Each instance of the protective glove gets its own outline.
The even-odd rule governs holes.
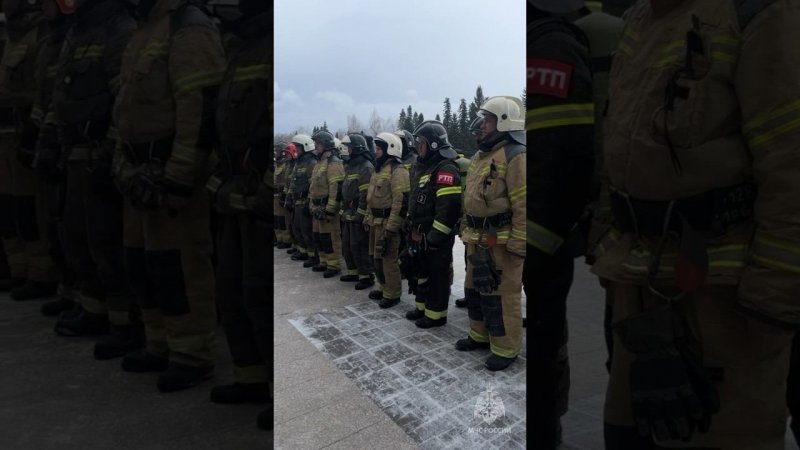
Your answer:
[[[472,267],[472,280],[474,289],[483,294],[488,294],[495,291],[498,287],[500,283],[500,277],[488,258],[488,252],[484,249],[478,248],[477,252],[469,256],[469,261]]]
[[[325,220],[326,218],[326,213],[324,207],[317,207],[312,210],[312,216],[318,220]]]
[[[410,246],[406,246],[400,253],[398,256],[399,264],[399,268],[402,275],[405,279],[410,281],[412,279],[414,274],[413,269],[413,251]],[[411,288],[411,285],[409,281],[409,288]]]
[[[676,315],[668,306],[634,315],[614,325],[614,329],[621,339],[623,346],[635,356],[630,368],[630,380],[632,411],[639,434],[646,437],[651,436],[660,441],[679,439],[688,441],[696,429],[701,433],[708,432],[711,416],[719,410],[719,395],[697,360],[687,352],[681,352],[675,344],[683,338],[675,333],[682,333]]]
[[[139,171],[132,175],[129,181],[127,190],[131,203],[134,208],[145,210],[156,210],[163,205],[167,195],[166,190],[154,177],[145,171]]]

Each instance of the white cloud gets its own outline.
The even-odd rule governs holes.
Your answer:
[[[276,108],[280,108],[287,107],[292,105],[296,106],[301,107],[303,106],[303,102],[299,95],[295,91],[291,89],[285,90],[280,88],[276,81],[274,84],[274,103]]]

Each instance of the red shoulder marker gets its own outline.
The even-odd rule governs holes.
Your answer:
[[[437,180],[436,182],[437,184],[448,185],[454,185],[455,181],[455,175],[451,173],[445,172],[439,172],[437,176]]]
[[[573,70],[573,66],[558,61],[542,59],[527,59],[527,79],[526,90],[527,94],[539,94],[552,96],[560,98],[567,98],[569,94],[569,89],[571,85],[571,78]]]

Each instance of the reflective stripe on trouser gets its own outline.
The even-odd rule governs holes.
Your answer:
[[[418,286],[427,284],[429,294],[423,297],[418,295],[414,301],[418,306],[424,302],[425,317],[435,320],[440,319],[447,316],[450,292],[450,267],[452,263],[452,251],[455,237],[451,236],[444,241],[439,249],[435,251],[428,251],[424,254],[425,262],[425,276],[417,277]]]
[[[47,238],[46,203],[43,194],[45,187],[44,181],[40,180],[33,171],[18,161],[15,153],[13,141],[2,139],[0,143],[0,181],[0,206],[3,210],[2,231],[5,251],[12,276],[42,282],[53,282],[58,280],[59,276],[53,262],[49,249],[49,242]]]
[[[793,334],[742,315],[735,310],[738,286],[705,286],[681,300],[679,306],[687,320],[695,353],[704,356],[703,365],[721,370],[721,377],[712,381],[718,390],[721,405],[720,412],[712,416],[708,434],[695,433],[689,442],[659,442],[659,446],[677,448],[712,448],[752,450],[783,449],[787,414],[785,398],[787,374]],[[632,356],[615,335],[614,350],[604,413],[605,423],[616,426],[634,427],[629,387],[629,373]],[[663,301],[655,298],[645,287],[610,282],[608,288],[613,300],[613,324],[634,314],[663,305]]]
[[[385,255],[378,254],[375,249],[375,245],[384,233],[385,228],[382,224],[370,226],[370,247],[374,260],[374,264],[376,273],[376,277],[381,285],[380,289],[383,293],[383,297],[389,299],[396,299],[401,297],[402,291],[401,278],[398,261],[399,235],[395,233],[393,236],[386,240],[386,246]]]
[[[269,241],[267,233],[245,214],[219,215],[217,238],[216,296],[234,366],[234,380],[239,383],[265,383],[272,380],[273,320],[270,298],[273,274],[271,262],[263,249],[268,248]]]
[[[522,338],[522,325],[521,302],[523,259],[508,252],[505,245],[499,244],[489,248],[490,255],[496,269],[500,274],[500,283],[496,291],[486,294],[481,294],[474,290],[472,279],[472,264],[468,262],[465,283],[465,296],[470,291],[468,298],[468,313],[470,317],[470,337],[479,342],[490,342],[490,351],[499,356],[510,358],[517,356],[521,348]],[[466,250],[468,255],[474,254],[477,248],[475,244],[467,244]],[[475,305],[477,300],[480,305]],[[479,301],[475,295],[479,295]]]
[[[373,271],[372,260],[368,254],[369,238],[369,233],[363,229],[363,223],[348,221],[343,223],[342,230],[343,244],[343,252],[347,263],[348,273],[351,273],[351,268],[356,270],[353,274],[358,274],[360,278],[369,278]]]
[[[132,293],[126,279],[123,246],[123,198],[112,185],[95,187],[87,175],[87,161],[69,161],[68,166],[68,177],[69,231],[71,238],[83,248],[72,248],[72,252],[81,252],[77,257],[82,260],[82,279],[86,282],[81,284],[81,305],[88,312],[96,314],[107,314],[110,322],[115,325],[120,326],[129,324]]]
[[[318,246],[317,251],[320,260],[320,264],[332,269],[339,269],[341,265],[341,249],[340,220],[339,213],[326,216],[326,219],[321,220],[313,218],[313,232],[318,234]]]
[[[171,361],[197,366],[214,365],[213,350],[215,342],[216,314],[214,299],[214,274],[211,262],[211,238],[209,230],[209,206],[203,192],[195,192],[187,205],[178,211],[163,208],[152,212],[136,210],[126,200],[124,212],[124,244],[126,248],[126,267],[130,283],[141,311],[146,333],[148,351],[164,356],[168,353]]]
[[[276,236],[279,243],[292,243],[288,227],[289,229],[288,212],[279,200],[279,197],[274,197],[273,206],[274,227]]]

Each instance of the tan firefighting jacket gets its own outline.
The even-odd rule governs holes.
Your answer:
[[[151,12],[148,19],[133,36],[123,56],[120,78],[121,86],[114,108],[114,117],[121,141],[133,144],[148,143],[174,137],[171,155],[165,165],[165,178],[172,184],[188,188],[200,185],[208,174],[208,161],[213,145],[213,133],[207,133],[212,129],[214,117],[213,93],[221,82],[226,65],[225,57],[219,34],[211,19],[197,7],[184,5],[185,0],[160,0]]]
[[[730,0],[695,0],[675,4],[671,2],[651,2],[665,11],[660,15],[654,14],[650,2],[640,2],[625,15],[627,24],[611,70],[610,102],[606,126],[605,159],[612,187],[643,200],[674,200],[753,180],[758,188],[753,219],[738,224],[721,236],[704,235],[709,259],[709,284],[739,284],[739,305],[754,315],[796,326],[800,323],[800,214],[796,205],[800,199],[800,160],[797,156],[800,140],[800,52],[795,50],[800,37],[800,0],[761,0],[755,8],[740,8]],[[612,230],[600,244],[594,273],[614,281],[643,284],[654,250],[654,243]],[[665,248],[658,277],[666,282],[672,279],[676,245],[672,242]],[[675,77],[679,89],[671,109],[665,105],[665,91]],[[687,47],[693,45],[692,74],[685,70]],[[671,142],[683,170],[675,170],[667,139]]]
[[[320,157],[313,169],[310,181],[309,196],[312,202],[325,200],[324,210],[330,214],[335,214],[339,212],[341,199],[341,185],[344,179],[344,170],[342,162],[332,151],[325,151]]]
[[[410,180],[408,171],[400,162],[388,160],[370,178],[367,194],[367,215],[365,219],[366,224],[384,226],[389,232],[399,232],[403,221],[401,213],[404,208],[404,194],[408,194],[410,190]],[[375,214],[378,210],[383,210],[381,214]],[[384,214],[386,210],[390,210],[388,214]]]
[[[504,139],[487,152],[478,151],[473,156],[467,172],[463,202],[464,215],[485,218],[489,218],[502,214],[511,213],[511,222],[495,229],[498,244],[505,244],[510,252],[522,256],[526,256],[526,155],[524,146],[516,143],[511,145]],[[461,240],[466,243],[487,245],[487,232],[483,227],[471,226],[468,220],[462,219]]]

